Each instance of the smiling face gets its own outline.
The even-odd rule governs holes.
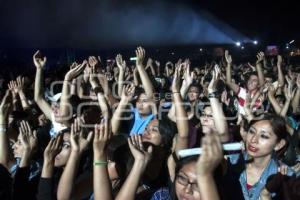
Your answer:
[[[188,94],[187,95],[190,102],[194,102],[195,101],[199,98],[199,94],[200,92],[198,88],[194,86],[191,86],[188,91]]]
[[[69,158],[71,151],[70,137],[70,133],[66,132],[65,132],[63,136],[63,143],[62,148],[60,152],[55,158],[55,167],[64,167],[66,164]]]
[[[176,177],[175,181],[175,185],[176,195],[178,199],[179,200],[200,200],[200,194],[197,182],[196,165],[196,161],[192,161],[184,165],[179,171]]]
[[[145,130],[143,135],[142,136],[142,141],[144,142],[148,142],[152,143],[152,144],[157,146],[161,145],[162,141],[161,135],[159,131],[159,124],[157,119],[153,119],[147,126]]]
[[[256,90],[258,88],[259,84],[258,80],[258,76],[254,75],[252,75],[248,78],[250,79],[247,81],[247,89],[250,91]]]
[[[262,120],[253,124],[250,128],[246,136],[246,141],[247,153],[254,158],[263,157],[271,155],[274,150],[277,151],[281,149],[284,145],[284,140],[278,141],[278,139],[274,132],[272,127],[270,121],[266,120]]]

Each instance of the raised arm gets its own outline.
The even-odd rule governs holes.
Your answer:
[[[34,99],[37,104],[39,107],[49,120],[52,120],[51,114],[52,112],[51,107],[47,102],[44,97],[44,72],[43,72],[47,59],[46,57],[40,57],[40,51],[38,51],[34,54],[33,59],[33,61],[36,68],[35,84],[34,93]]]
[[[101,88],[100,84],[98,83],[98,79],[96,77],[96,72],[92,66],[92,73],[91,73],[89,78],[91,86],[95,93],[96,93],[98,102],[103,116],[104,118],[108,119],[110,118],[109,107],[106,99],[103,93],[102,93],[100,88]]]
[[[53,194],[54,189],[54,185],[52,184],[53,180],[54,167],[55,159],[56,155],[58,155],[62,148],[63,134],[59,134],[55,137],[51,138],[44,152],[44,156],[42,172],[41,177],[39,183],[37,198],[39,200],[50,200],[54,198],[54,192]]]
[[[105,148],[108,141],[111,137],[112,135],[109,126],[110,126],[110,122],[108,118],[105,118],[99,125],[95,125],[94,134],[93,146],[94,156],[93,179],[94,195],[94,199],[96,200],[100,200],[104,199],[107,200],[111,200],[113,199],[112,194],[111,183],[109,178],[107,165],[108,163],[107,159],[106,148]]]
[[[190,71],[190,62],[188,59],[186,60],[181,64],[184,66],[185,70],[183,77],[182,88],[181,86],[180,93],[182,98],[185,98],[189,88],[193,82],[195,74],[193,74],[195,73]],[[175,65],[178,66],[178,63]]]
[[[264,76],[262,66],[262,62],[264,61],[265,57],[264,53],[263,52],[259,52],[257,55],[256,67],[258,75],[259,81],[260,88],[261,87],[263,87],[265,80],[264,81]]]
[[[35,149],[36,150],[38,143],[36,130],[32,130],[28,122],[26,121],[21,121],[19,128],[19,131],[21,135],[21,142],[23,146],[24,149],[19,166],[21,168],[30,166],[30,162],[34,153]]]
[[[87,149],[92,139],[92,131],[88,134],[87,138],[84,138],[82,129],[81,128],[81,122],[80,118],[76,118],[71,126],[71,135],[70,139],[71,145],[71,153],[59,182],[57,192],[57,198],[58,200],[71,199],[72,196],[73,186],[75,182],[80,160],[84,151]]]
[[[21,103],[23,110],[25,110],[29,109],[30,106],[29,106],[27,98],[24,91],[25,87],[24,81],[25,81],[24,77],[19,76],[18,78],[17,76],[16,83],[16,89],[17,87],[19,98],[20,96]]]
[[[298,74],[296,84],[297,84],[297,88],[296,93],[293,99],[292,103],[293,113],[296,113],[297,112],[297,108],[300,106],[299,101],[300,103],[300,74]]]
[[[15,111],[19,110],[18,103],[18,97],[17,99],[18,92],[16,84],[16,81],[13,80],[9,82],[8,87],[11,92],[12,96],[11,94],[12,99],[11,97],[12,103],[12,110]]]
[[[192,72],[190,72],[190,65],[188,59],[187,61],[186,59],[184,63],[181,63],[181,59],[179,59],[177,63],[175,65],[175,70],[181,66],[181,65],[185,66],[185,70],[182,84],[180,90],[181,98],[185,98],[185,97],[187,93],[189,88],[193,81],[194,73]],[[173,103],[168,113],[168,117],[174,122],[176,122],[175,110],[175,106],[174,103]],[[178,71],[178,77],[180,73]]]
[[[229,140],[228,127],[227,121],[222,108],[222,104],[220,102],[216,93],[217,92],[216,88],[218,80],[220,79],[220,75],[221,73],[220,68],[216,65],[214,69],[212,79],[208,87],[208,96],[210,103],[210,105],[212,110],[213,116],[214,121],[216,130],[220,137],[222,142],[226,142]]]
[[[11,105],[10,101],[11,95],[9,91],[7,91],[0,105],[0,164],[7,168],[8,170],[9,166],[9,144],[7,132],[8,124],[8,116]]]
[[[280,88],[284,86],[284,76],[282,70],[282,57],[283,56],[279,55],[277,57],[277,61],[278,77],[278,85]]]
[[[151,58],[148,58],[145,70],[147,71],[148,68],[150,68],[152,76],[156,77],[154,76],[156,76],[156,72],[154,68],[153,61]]]
[[[41,178],[51,178],[53,177],[54,167],[55,158],[59,153],[61,151],[63,138],[63,134],[59,134],[55,137],[51,138],[44,152],[44,158],[43,167],[42,171]]]
[[[143,63],[145,58],[145,51],[142,47],[138,47],[136,51],[135,50],[137,59],[136,62],[136,66],[138,70],[141,81],[144,88],[145,92],[149,99],[153,99],[154,94],[154,89],[151,81],[146,71],[145,71]]]
[[[221,142],[219,137],[213,134],[205,135],[202,139],[202,153],[199,158],[197,164],[196,168],[197,172],[197,181],[201,196],[201,200],[218,200],[220,199],[214,178],[214,171],[220,163],[222,161],[223,155],[222,147]]]
[[[119,129],[121,121],[122,115],[126,109],[126,108],[131,100],[132,100],[135,90],[135,86],[133,85],[126,85],[128,86],[123,86],[123,89],[121,99],[117,108],[114,112],[112,118],[111,122],[112,126],[112,132],[114,135],[118,134]]]
[[[282,108],[280,106],[275,97],[276,90],[273,85],[270,85],[268,88],[268,94],[267,92],[268,98],[275,111],[275,113],[279,115],[280,113]]]
[[[72,116],[72,108],[70,103],[71,91],[71,86],[73,79],[74,79],[83,71],[87,64],[87,63],[86,59],[83,63],[76,66],[72,65],[70,69],[65,76],[63,83],[62,93],[61,97],[60,106],[60,119],[57,120],[60,122],[67,122]]]
[[[171,110],[172,109],[174,109],[175,114],[174,116],[177,127],[178,133],[175,140],[173,141],[175,144],[174,152],[177,153],[179,150],[188,148],[188,135],[189,131],[188,120],[187,114],[184,108],[182,97],[179,91],[180,83],[180,76],[181,66],[176,64],[175,71],[172,86],[173,101]],[[174,159],[173,155],[170,155],[168,159],[167,166],[168,164],[168,170],[171,181],[175,181],[175,173],[176,163]]]
[[[122,186],[116,198],[116,200],[134,200],[136,195],[139,184],[143,174],[146,169],[147,166],[151,159],[152,155],[152,150],[153,152],[152,146],[149,146],[147,150],[145,150],[145,149],[142,142],[141,135],[135,135],[130,138],[128,138],[128,143],[132,154],[134,158],[134,163],[130,172],[125,182]]]
[[[182,149],[184,149],[188,147],[188,135],[189,131],[187,114],[184,108],[182,99],[181,95],[179,91],[180,85],[180,72],[181,68],[180,67],[176,67],[173,81],[172,86],[172,91],[173,97],[176,116],[176,123],[178,131],[177,139],[175,148],[176,152]]]
[[[118,67],[119,68],[118,85],[118,96],[121,97],[122,93],[123,84],[125,71],[126,67],[126,63],[123,59],[121,54],[118,54],[115,59]]]
[[[296,90],[293,90],[293,88],[291,84],[288,84],[288,87],[287,84],[284,88],[284,93],[286,100],[284,105],[280,112],[280,114],[282,117],[286,117],[286,115],[288,111],[291,101],[293,98],[295,94]]]
[[[235,83],[232,80],[231,74],[232,58],[227,49],[225,52],[225,58],[227,63],[226,72],[226,83],[231,90],[233,90],[234,93],[237,94],[239,90],[239,86]]]

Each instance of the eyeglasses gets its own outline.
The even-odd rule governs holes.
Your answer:
[[[208,114],[203,113],[202,112],[201,117],[205,118],[203,117],[211,118],[214,116],[210,114]]]
[[[199,192],[198,184],[196,183],[191,182],[188,180],[189,179],[181,175],[177,175],[176,177],[176,181],[180,184],[186,187],[187,186],[190,184],[191,185],[191,189],[194,191]]]

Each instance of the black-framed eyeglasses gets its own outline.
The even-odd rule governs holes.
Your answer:
[[[179,174],[176,176],[176,181],[180,184],[186,187],[187,186],[190,184],[191,185],[191,189],[194,191],[199,192],[198,184],[193,182],[190,182],[188,178],[183,176]]]

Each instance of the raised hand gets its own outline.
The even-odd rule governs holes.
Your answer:
[[[66,81],[70,81],[74,79],[75,78],[80,75],[80,74],[85,68],[87,64],[87,62],[88,61],[84,60],[83,63],[80,64],[75,67],[74,67],[68,71],[66,75],[65,74],[65,79]]]
[[[282,56],[281,55],[277,55],[277,66],[281,66],[283,61]]]
[[[94,56],[89,56],[88,61],[89,66],[96,68],[98,67],[100,60],[99,60]]]
[[[135,92],[135,87],[132,83],[131,85],[123,86],[122,95],[122,99],[123,99],[127,101],[131,101],[133,99]]]
[[[9,82],[8,87],[10,91],[11,91],[13,95],[16,95],[18,92],[17,84],[15,80],[14,82],[13,80]]]
[[[128,138],[128,144],[131,152],[136,162],[137,161],[141,161],[144,163],[143,167],[146,167],[150,160],[151,160],[153,148],[152,146],[149,146],[147,150],[146,151],[142,142],[141,135],[134,135]]]
[[[268,96],[270,97],[274,97],[276,92],[276,89],[271,83],[268,87],[267,92],[268,90]]]
[[[189,86],[191,85],[194,79],[195,75],[195,73],[190,71],[190,64],[189,60],[187,60],[183,63],[186,63],[184,64],[185,68],[185,72],[183,76],[184,78],[185,83]]]
[[[289,83],[288,87],[286,84],[284,88],[284,93],[286,100],[292,100],[295,95],[296,89],[293,90],[293,88]]]
[[[109,121],[103,118],[100,124],[96,124],[94,130],[94,134],[93,145],[94,153],[103,153],[106,147],[107,143],[110,139],[112,137],[112,133],[109,127]]]
[[[44,161],[49,161],[53,162],[56,156],[57,155],[58,155],[62,148],[63,136],[63,134],[59,134],[55,137],[51,138],[51,139],[48,144],[44,152]]]
[[[297,88],[300,89],[300,72],[297,77],[296,84],[297,84]]]
[[[97,71],[95,66],[91,66],[89,72],[89,81],[93,89],[94,89],[99,86],[98,79],[99,81]]]
[[[120,71],[125,71],[126,67],[126,61],[124,60],[123,59],[121,54],[118,54],[115,59],[118,67]]]
[[[225,59],[227,63],[227,64],[231,64],[232,63],[232,59],[231,55],[230,55],[228,50],[225,50]]]
[[[293,87],[295,83],[295,79],[292,77],[291,79],[290,76],[286,75],[285,77],[288,84],[288,85]]]
[[[217,134],[207,134],[209,135],[205,135],[202,139],[202,152],[199,158],[196,166],[197,174],[198,175],[202,177],[205,176],[212,176],[212,175],[214,171],[221,161],[223,157],[223,153],[222,146],[220,138]]]
[[[16,85],[15,89],[19,94],[20,91],[24,91],[25,79],[24,77],[20,76],[18,76],[16,80]]]
[[[221,71],[218,65],[215,65],[214,70],[212,72],[212,79],[209,84],[208,88],[208,92],[211,93],[216,91],[216,89],[217,83],[220,78],[221,74]]]
[[[264,61],[265,57],[264,53],[263,52],[259,52],[257,55],[257,59],[256,63],[260,63],[260,62]]]
[[[145,49],[141,48],[143,47],[138,47],[135,52],[136,54],[137,59],[136,61],[136,65],[139,66],[143,66],[143,64],[145,57]]]
[[[24,154],[32,155],[32,154],[37,147],[38,143],[37,134],[35,130],[33,132],[28,122],[26,121],[22,121],[20,122],[19,131],[21,135],[21,142],[24,149]]]
[[[150,58],[148,58],[146,66],[146,69],[149,67],[153,66],[153,60]]]
[[[82,121],[80,118],[76,118],[71,126],[71,136],[70,138],[71,148],[73,152],[76,152],[80,154],[84,152],[88,147],[92,139],[92,137],[93,135],[91,131],[86,138],[84,137],[82,127]]]
[[[246,95],[244,106],[245,115],[244,115],[248,122],[249,122],[254,118],[253,111],[253,107],[254,105],[251,100],[250,95],[248,92]]]
[[[172,83],[171,89],[173,93],[178,93],[180,90],[180,77],[181,65],[177,63],[175,69],[175,71]]]
[[[11,94],[9,90],[7,90],[5,96],[4,96],[0,105],[0,124],[5,126],[8,121],[8,116],[9,110],[11,106]]]
[[[38,50],[33,56],[33,60],[34,64],[37,69],[43,69],[45,66],[47,59],[46,57],[41,57],[40,55],[40,51]]]

